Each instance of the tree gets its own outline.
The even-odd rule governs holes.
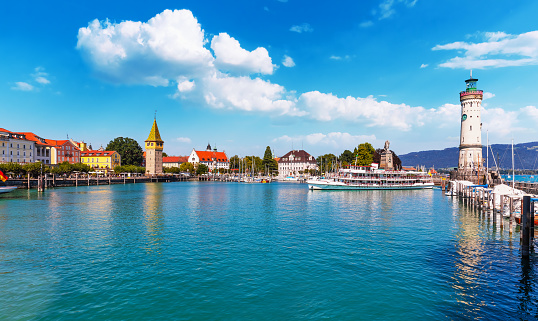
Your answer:
[[[168,157],[167,153],[163,151],[162,154],[163,157]]]
[[[164,173],[177,174],[179,174],[181,171],[179,167],[164,167],[163,170]]]
[[[261,172],[263,169],[263,161],[260,157],[256,156],[246,156],[245,158],[244,165],[247,172],[252,173],[252,172],[257,173]],[[254,161],[254,169],[253,166],[253,159]]]
[[[22,166],[22,168],[29,176],[34,177],[38,176],[41,172],[42,168],[42,163],[40,162],[36,162],[34,163],[29,163]],[[43,171],[45,174],[46,170],[46,166],[43,166]]]
[[[131,165],[140,166],[143,160],[143,151],[137,141],[131,138],[125,137],[127,138],[118,137],[113,140],[109,142],[106,148],[107,151],[115,151],[119,153],[121,157],[121,161],[122,165]]]
[[[189,162],[185,162],[180,165],[179,170],[182,172],[188,172],[189,174],[193,174],[195,170],[195,169],[193,164]]]
[[[316,158],[317,164],[320,169],[321,172],[329,172],[335,169],[337,164],[337,160],[335,155],[333,154],[324,154],[326,155],[319,156]]]
[[[10,174],[14,176],[17,176],[24,173],[23,167],[20,164],[12,162],[8,162],[10,163],[0,164],[0,169],[6,174]]]
[[[208,173],[209,170],[207,166],[204,164],[199,163],[197,168],[196,169],[196,174],[199,175],[205,174]]]
[[[238,155],[235,155],[229,159],[230,169],[239,169],[240,161],[241,161]]]
[[[354,149],[354,153],[356,157],[356,161],[357,160],[355,165],[362,166],[370,166],[373,161],[373,155],[375,151],[375,150],[371,144],[367,142],[361,144],[356,148]]]
[[[268,173],[273,173],[278,170],[278,164],[276,160],[274,159],[269,145],[268,147],[267,145],[264,155],[262,163],[264,173],[267,169]]]
[[[350,164],[354,162],[355,161],[355,157],[353,153],[349,150],[345,150],[340,156],[339,159],[344,163]]]

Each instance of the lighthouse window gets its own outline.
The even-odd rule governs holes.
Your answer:
[[[470,130],[472,131],[472,126],[470,126]]]
[[[477,137],[477,142],[479,142],[479,137]]]

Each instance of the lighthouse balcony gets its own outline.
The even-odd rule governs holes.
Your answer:
[[[483,91],[481,90],[470,90],[468,91],[464,91],[460,92],[460,98],[465,96],[474,95],[483,95]]]

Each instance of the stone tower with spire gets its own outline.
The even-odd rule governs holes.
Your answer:
[[[146,159],[146,174],[150,175],[163,174],[163,146],[164,142],[161,138],[155,118],[150,133],[148,137],[145,141]]]

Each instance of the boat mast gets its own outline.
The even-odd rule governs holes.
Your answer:
[[[514,167],[514,140],[512,137],[512,191],[513,191],[516,184],[516,179]]]

